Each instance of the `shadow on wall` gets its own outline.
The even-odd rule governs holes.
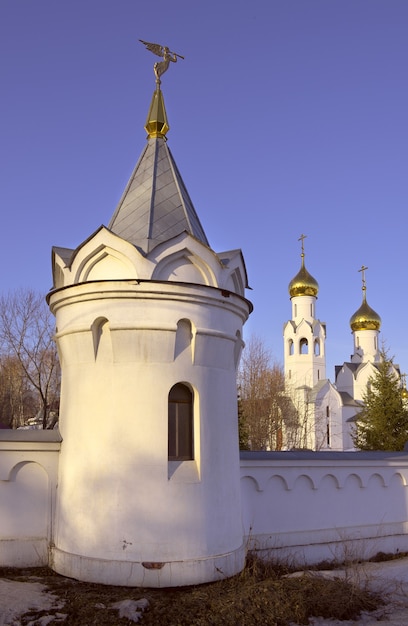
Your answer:
[[[326,554],[333,556],[338,553],[337,544],[354,539],[370,539],[372,552],[384,550],[385,542],[394,551],[407,549],[408,495],[407,491],[408,457],[405,453],[390,454],[378,453],[376,461],[372,453],[325,453],[308,453],[307,462],[302,454],[290,453],[272,453],[268,462],[267,454],[263,453],[263,460],[256,460],[256,453],[245,453],[241,458],[241,484],[245,533],[252,548],[264,550],[294,546],[298,550],[305,548],[304,553],[310,554],[312,544],[332,546]],[[250,454],[254,455],[251,466]]]

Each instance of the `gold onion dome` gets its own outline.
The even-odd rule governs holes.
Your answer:
[[[379,315],[369,306],[366,300],[365,289],[363,292],[363,300],[362,304],[359,308],[353,315],[350,319],[350,326],[352,331],[371,330],[379,330],[381,326],[381,319]]]
[[[302,260],[301,267],[299,271],[289,284],[289,291],[290,297],[303,296],[312,296],[317,297],[319,286],[317,282],[311,274],[306,270],[304,262],[304,255],[302,252]]]

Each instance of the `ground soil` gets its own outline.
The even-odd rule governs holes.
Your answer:
[[[363,613],[376,610],[382,602],[379,595],[340,577],[334,576],[328,579],[311,571],[292,578],[284,568],[251,559],[242,573],[235,577],[211,584],[173,589],[147,589],[106,586],[81,582],[60,576],[46,568],[24,569],[0,568],[0,579],[18,582],[41,583],[55,598],[53,607],[29,609],[15,621],[2,621],[13,626],[43,626],[60,623],[66,626],[117,626],[135,623],[128,617],[119,617],[119,611],[111,606],[120,601],[134,601],[147,600],[146,607],[140,619],[141,626],[252,626],[256,625],[285,626],[292,624],[308,624],[311,616],[320,616],[320,619],[355,620]]]

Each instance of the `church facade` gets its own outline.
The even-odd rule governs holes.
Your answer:
[[[362,304],[349,320],[353,338],[353,352],[349,361],[335,367],[335,379],[333,384],[326,375],[326,324],[318,319],[316,310],[319,287],[317,282],[305,267],[304,234],[302,237],[301,268],[288,286],[292,307],[292,317],[284,326],[284,370],[286,385],[286,393],[290,396],[299,419],[300,437],[301,448],[315,450],[333,450],[342,451],[353,450],[353,431],[356,418],[363,406],[363,398],[370,379],[374,376],[381,357],[379,336],[382,318],[368,305],[366,294],[365,267],[361,267],[362,277]],[[401,379],[399,367],[394,365],[394,374],[396,378]]]

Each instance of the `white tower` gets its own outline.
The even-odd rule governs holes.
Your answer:
[[[362,277],[362,304],[350,319],[350,325],[353,337],[353,352],[349,362],[336,367],[336,385],[340,392],[346,392],[356,401],[361,401],[366,391],[368,381],[375,373],[377,364],[381,359],[381,353],[379,345],[379,336],[381,324],[381,317],[367,304],[365,271],[369,268],[363,265],[360,270]]]
[[[56,318],[56,336],[62,368],[60,427],[62,438],[52,566],[61,574],[87,581],[119,585],[150,586],[172,586],[201,583],[233,575],[242,569],[245,557],[240,502],[236,372],[242,345],[242,327],[253,307],[243,294],[247,283],[244,261],[239,250],[216,254],[209,244],[165,139],[169,128],[159,81],[153,97],[146,125],[149,139],[108,228],[102,226],[75,250],[53,249],[53,289],[49,296],[50,307]]]
[[[286,382],[292,387],[296,388],[305,386],[312,388],[321,380],[326,378],[325,342],[326,332],[325,324],[316,319],[316,303],[319,286],[317,282],[306,269],[305,264],[304,241],[305,235],[301,235],[300,239],[302,248],[301,257],[301,267],[299,271],[289,284],[289,290],[292,306],[292,319],[287,322],[284,327],[284,366]]]
[[[287,322],[284,327],[284,366],[286,391],[292,400],[297,417],[298,426],[290,442],[287,434],[287,443],[289,447],[315,448],[320,447],[322,438],[321,429],[322,420],[317,418],[316,400],[317,394],[316,386],[326,378],[325,352],[325,340],[326,332],[325,325],[316,318],[316,303],[318,291],[318,283],[307,270],[305,266],[304,240],[306,236],[301,234],[301,267],[299,271],[289,284],[289,292],[292,304],[292,319]]]

